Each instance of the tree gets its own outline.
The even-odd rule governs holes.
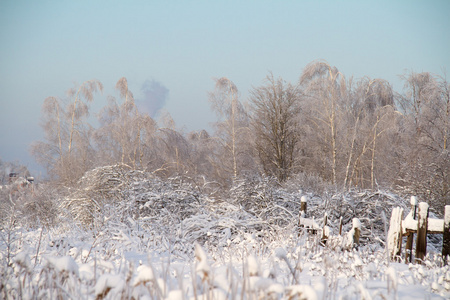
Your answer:
[[[338,128],[341,118],[340,114],[341,110],[340,106],[342,101],[348,97],[348,92],[345,78],[341,72],[335,67],[323,61],[314,61],[306,66],[299,80],[300,85],[304,88],[306,95],[309,100],[308,113],[308,121],[315,127],[313,131],[323,136],[319,138],[325,142],[324,148],[328,157],[324,157],[325,166],[329,164],[325,162],[331,160],[331,182],[337,185],[338,141]]]
[[[248,145],[249,133],[249,122],[247,113],[239,100],[239,93],[237,88],[233,82],[227,78],[223,77],[215,80],[215,91],[208,94],[212,109],[216,114],[219,120],[215,123],[216,133],[216,140],[219,148],[216,153],[218,160],[216,166],[219,168],[218,173],[231,174],[233,179],[237,179],[236,178],[249,159],[249,149]]]
[[[398,182],[400,186],[432,203],[440,214],[443,210],[443,206],[450,203],[450,191],[448,182],[450,181],[450,156],[448,146],[450,127],[450,85],[445,77],[436,76],[427,72],[421,73],[412,72],[403,76],[405,83],[405,91],[401,98],[401,105],[405,115],[402,128],[405,133],[403,141],[402,153],[404,161]]]
[[[285,181],[293,171],[295,164],[299,140],[297,132],[298,124],[298,117],[300,106],[300,91],[298,87],[286,82],[282,78],[276,79],[270,73],[266,78],[266,84],[252,90],[250,98],[251,106],[251,127],[255,136],[255,147],[259,160],[264,171],[267,175],[274,175],[281,181]]]
[[[121,77],[116,84],[116,88],[123,101],[120,105],[114,97],[109,97],[109,104],[103,108],[99,115],[100,127],[95,134],[95,138],[103,160],[103,164],[111,164],[120,163],[128,166],[134,169],[140,168],[144,168],[145,144],[149,143],[157,128],[156,123],[148,114],[141,114],[136,106],[132,92],[128,88],[128,83],[126,77]]]
[[[69,185],[75,183],[81,175],[93,165],[91,140],[92,129],[86,121],[89,114],[89,103],[93,101],[93,97],[95,92],[104,90],[102,84],[97,80],[89,80],[80,85],[78,88],[73,88],[68,91],[68,98],[65,100],[55,97],[48,97],[44,102],[42,109],[43,114],[42,125],[45,141],[39,141],[34,143],[31,147],[31,153],[35,156],[36,160],[46,168],[49,175],[58,179],[64,184]]]
[[[351,187],[353,184],[365,189],[369,186],[374,189],[377,181],[375,169],[377,165],[377,152],[392,164],[388,157],[392,149],[387,143],[380,148],[382,139],[389,131],[395,127],[399,112],[395,110],[394,103],[394,98],[392,88],[387,81],[380,79],[372,79],[365,77],[358,82],[356,90],[352,94],[351,106],[345,109],[346,115],[344,119],[348,127],[352,132],[351,146],[349,150],[343,151],[348,152],[348,157],[344,181],[344,188]],[[389,176],[381,177],[387,179]]]

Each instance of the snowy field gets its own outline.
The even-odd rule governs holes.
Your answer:
[[[325,245],[320,244],[321,233],[309,234],[297,226],[300,191],[285,187],[275,189],[261,181],[258,185],[241,183],[231,192],[229,201],[219,201],[195,185],[177,180],[165,182],[148,178],[123,184],[119,190],[123,201],[111,196],[103,203],[95,201],[102,208],[91,215],[91,225],[83,228],[81,220],[88,217],[81,208],[88,209],[89,202],[81,201],[81,195],[61,199],[60,208],[66,210],[52,226],[26,226],[24,217],[12,214],[3,222],[0,245],[0,298],[5,299],[450,299],[450,268],[442,265],[439,242],[429,244],[429,253],[422,265],[388,261],[385,245],[386,232],[378,229],[385,226],[378,209],[399,200],[395,196],[385,193],[363,193],[321,197],[309,193],[309,215],[320,225],[325,210],[329,216],[330,237]],[[354,248],[346,235],[352,228],[351,216],[361,213],[361,246]],[[338,215],[344,216],[345,222],[343,235],[338,235]],[[250,186],[257,193],[247,193]],[[337,208],[335,201],[340,201],[341,209]]]
[[[276,238],[271,241],[250,235],[237,236],[234,240],[213,249],[195,244],[193,252],[191,244],[168,244],[164,240],[154,241],[151,232],[130,228],[126,229],[112,224],[107,230],[95,237],[73,229],[65,232],[38,230],[26,232],[17,227],[9,238],[14,242],[8,244],[2,241],[2,299],[48,299],[53,298],[72,299],[241,299],[445,299],[450,297],[450,271],[448,267],[441,267],[440,257],[432,255],[421,265],[387,262],[385,251],[381,247],[367,246],[351,251],[343,251],[320,246],[317,237],[304,235],[298,237],[288,231],[278,233]],[[4,266],[9,259],[11,267]],[[4,249],[10,244],[11,249]]]

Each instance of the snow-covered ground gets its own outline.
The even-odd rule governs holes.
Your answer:
[[[130,227],[128,231],[111,226],[107,230],[92,237],[92,232],[83,232],[73,228],[65,231],[45,230],[26,231],[17,227],[11,232],[2,232],[3,237],[10,240],[2,240],[1,259],[1,270],[2,298],[47,299],[61,297],[65,299],[131,299],[294,299],[448,299],[450,295],[450,268],[442,266],[440,256],[430,255],[422,265],[388,262],[385,250],[379,246],[364,246],[348,251],[320,245],[318,237],[305,234],[298,235],[289,229],[278,233],[276,238],[271,241],[250,234],[237,237],[225,245],[211,248],[188,244],[176,245],[154,240],[151,232]]]
[[[395,195],[379,192],[321,196],[305,193],[285,187],[273,188],[266,182],[237,184],[230,193],[227,201],[220,201],[203,187],[177,179],[166,181],[146,177],[136,181],[136,175],[128,182],[113,172],[114,181],[104,181],[101,186],[108,182],[121,182],[121,185],[109,186],[107,199],[101,204],[91,184],[81,185],[79,192],[60,201],[60,215],[52,226],[25,226],[26,219],[13,213],[2,222],[0,246],[0,298],[7,299],[268,299],[450,299],[450,268],[442,264],[438,246],[429,243],[429,254],[421,265],[390,261],[385,245],[386,231],[382,216],[391,212],[385,208],[400,203]],[[298,213],[301,195],[308,195],[308,217],[321,226],[325,212],[328,216],[329,239],[325,245],[321,244],[322,233],[310,234],[298,227]],[[348,233],[357,228],[361,230],[361,246],[353,247]],[[87,195],[102,209],[91,211]],[[338,223],[341,216],[344,220],[343,235],[338,235]]]

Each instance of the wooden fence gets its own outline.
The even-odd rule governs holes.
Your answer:
[[[424,202],[418,204],[414,195],[411,199],[411,209],[405,219],[403,219],[403,209],[399,207],[394,208],[391,216],[388,237],[388,247],[391,259],[397,259],[401,257],[402,244],[403,240],[403,236],[407,236],[405,255],[405,263],[416,262],[421,263],[426,255],[427,247],[427,234],[443,234],[442,256],[445,264],[447,264],[448,255],[450,255],[450,205],[445,206],[444,219],[435,219],[429,218],[429,205]],[[415,259],[413,261],[413,251],[414,233],[416,237]]]
[[[299,222],[298,227],[304,229],[307,233],[314,234],[314,235],[321,231],[321,244],[325,245],[330,236],[330,230],[328,226],[328,215],[325,213],[322,226],[317,223],[314,218],[306,218],[307,210],[307,197],[302,195],[301,200],[301,204],[299,216]],[[342,246],[347,249],[356,248],[359,246],[359,242],[361,231],[361,221],[357,218],[353,218],[352,223],[352,227],[350,231],[346,234],[347,241]],[[339,236],[343,235],[342,231],[343,221],[342,217],[340,217],[339,224]]]
[[[387,246],[391,259],[397,259],[401,257],[403,237],[407,237],[405,248],[405,263],[414,262],[421,263],[426,255],[427,247],[427,234],[443,234],[442,257],[446,266],[450,253],[450,205],[445,206],[444,219],[437,219],[429,218],[429,205],[423,201],[417,205],[416,196],[411,198],[411,209],[406,218],[403,218],[403,208],[398,207],[394,208],[392,212],[387,240]],[[324,245],[328,239],[329,231],[327,227],[327,216],[325,213],[323,225],[320,227],[314,219],[306,218],[307,206],[307,198],[302,195],[299,219],[299,227],[304,229],[309,233],[316,234],[321,231],[322,235],[321,241]],[[359,220],[354,217],[351,231],[348,233],[353,240],[353,246],[359,245],[359,239],[361,227]],[[341,216],[339,227],[339,235],[342,236],[342,218]],[[413,261],[413,247],[415,234],[416,234],[415,245],[415,258]]]

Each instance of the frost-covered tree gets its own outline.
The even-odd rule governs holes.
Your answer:
[[[390,143],[385,142],[391,138],[389,136],[396,127],[396,121],[401,115],[396,109],[394,105],[394,97],[392,88],[387,81],[380,79],[372,79],[365,77],[358,81],[355,89],[351,91],[353,100],[345,108],[345,125],[348,129],[346,139],[351,139],[347,143],[348,148],[344,143],[343,148],[348,158],[345,169],[344,187],[348,187],[357,186],[363,188],[376,188],[378,183],[376,174],[380,174],[381,182],[385,181],[382,176],[387,175],[386,179],[390,177],[388,172],[384,174],[377,172],[381,163],[387,160],[390,163],[389,155],[393,150]],[[384,159],[377,159],[381,157]]]
[[[44,131],[44,141],[35,142],[31,147],[31,152],[39,163],[45,167],[50,177],[57,179],[65,184],[74,184],[93,164],[93,149],[91,143],[92,127],[85,121],[89,114],[89,103],[93,101],[95,93],[103,90],[103,85],[97,80],[90,80],[85,82],[78,87],[73,88],[68,91],[68,98],[63,100],[56,97],[48,97],[44,102],[42,109],[43,116],[41,125]]]
[[[319,135],[318,141],[322,141],[323,145],[322,149],[324,150],[323,165],[325,169],[331,169],[331,182],[337,185],[338,159],[338,155],[340,155],[339,147],[338,128],[341,124],[342,117],[341,112],[342,102],[347,98],[347,84],[344,75],[335,67],[330,65],[324,61],[314,61],[306,66],[302,73],[299,82],[304,89],[308,100],[308,108],[307,112],[309,116],[308,121],[313,127],[313,132]]]
[[[227,78],[223,77],[215,80],[215,90],[209,93],[209,98],[212,110],[216,113],[218,120],[214,125],[216,130],[214,140],[218,147],[214,153],[215,157],[210,157],[217,169],[217,173],[223,176],[235,178],[240,174],[242,169],[250,165],[249,161],[251,160],[249,145],[249,122],[248,115],[243,105],[239,100],[239,91],[233,82]]]
[[[300,78],[300,84],[305,92],[305,100],[302,104],[302,119],[306,121],[301,123],[303,161],[305,161],[305,171],[318,175],[336,185],[347,189],[355,186],[361,188],[376,188],[378,182],[377,177],[379,166],[384,160],[385,156],[391,149],[386,141],[391,137],[386,134],[395,128],[398,113],[394,104],[394,94],[391,86],[386,80],[364,77],[356,82],[351,77],[347,79],[337,68],[323,61],[314,61],[305,68]],[[380,181],[383,182],[383,177],[379,176]],[[377,158],[383,156],[383,160]]]
[[[168,127],[162,127],[158,129],[157,138],[157,144],[158,154],[160,161],[159,168],[155,172],[159,175],[165,177],[182,173],[188,171],[189,162],[191,161],[190,152],[190,145],[183,134],[174,128]]]
[[[155,121],[147,114],[140,113],[135,103],[133,94],[128,88],[128,84],[127,79],[123,77],[117,82],[116,87],[123,102],[119,104],[115,97],[109,97],[109,104],[103,108],[99,115],[100,126],[95,133],[95,138],[99,155],[103,165],[121,163],[129,166],[134,169],[138,168],[142,168],[146,165],[145,144],[151,141],[157,126]]]
[[[434,204],[438,205],[437,210],[440,214],[443,210],[443,205],[450,204],[450,190],[449,186],[450,178],[450,154],[448,146],[450,127],[450,85],[445,77],[441,77],[427,73],[416,73],[412,72],[403,76],[405,83],[405,89],[400,103],[405,115],[402,125],[402,140],[401,149],[404,160],[398,180],[400,186]]]
[[[281,181],[285,181],[294,170],[299,142],[298,127],[298,116],[300,109],[300,92],[299,87],[286,82],[281,78],[275,79],[271,73],[266,77],[265,84],[252,90],[250,98],[251,112],[251,127],[255,137],[254,146],[264,173],[268,175],[275,176]]]

